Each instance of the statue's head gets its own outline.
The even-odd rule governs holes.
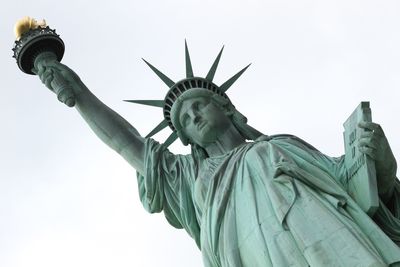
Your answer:
[[[223,129],[232,123],[246,139],[254,139],[253,136],[261,133],[246,125],[247,119],[235,109],[225,92],[226,92],[248,67],[248,65],[220,86],[214,85],[213,80],[223,49],[222,48],[205,78],[198,77],[194,77],[188,50],[185,42],[186,68],[186,78],[177,82],[173,81],[145,60],[146,63],[170,89],[163,100],[127,100],[125,101],[154,106],[163,108],[164,120],[155,127],[146,137],[150,137],[158,132],[168,126],[174,131],[163,144],[167,147],[179,137],[184,145],[193,144],[202,146],[207,143],[212,142]]]
[[[206,147],[207,145],[216,141],[218,137],[224,133],[232,124],[232,116],[235,110],[229,99],[211,91],[200,88],[193,88],[180,95],[175,101],[171,109],[171,120],[177,134],[184,145],[191,144],[196,144],[202,147]]]

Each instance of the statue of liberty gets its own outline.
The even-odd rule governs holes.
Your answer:
[[[129,100],[130,102],[162,107],[164,119],[146,136],[141,136],[133,126],[99,100],[70,68],[60,63],[49,53],[41,53],[35,61],[33,71],[48,88],[56,92],[60,101],[75,107],[99,138],[123,157],[136,169],[140,198],[145,209],[151,213],[163,211],[169,224],[177,228],[184,228],[201,250],[205,267],[318,266],[345,267],[368,266],[400,266],[400,184],[396,177],[397,164],[383,131],[378,124],[371,122],[361,122],[358,126],[365,131],[357,141],[360,151],[375,161],[379,207],[373,215],[367,214],[349,194],[348,173],[343,157],[333,158],[325,155],[304,141],[292,135],[265,135],[248,125],[246,117],[239,112],[231,102],[226,92],[248,67],[243,69],[219,87],[212,82],[221,56],[220,52],[204,78],[194,76],[188,50],[185,45],[186,61],[186,76],[182,81],[175,82],[149,63],[145,62],[169,88],[164,100]],[[175,155],[168,150],[168,146],[178,138],[185,145],[191,145],[191,155]],[[161,144],[150,138],[165,127],[171,128],[172,133],[165,143]],[[68,84],[67,90],[54,90],[60,80]]]

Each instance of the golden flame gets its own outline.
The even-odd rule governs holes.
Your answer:
[[[17,21],[14,27],[14,31],[16,39],[19,40],[23,34],[27,32],[32,29],[37,29],[35,28],[41,27],[43,28],[47,26],[46,22],[43,18],[41,21],[37,21],[34,19],[30,17],[27,16]]]

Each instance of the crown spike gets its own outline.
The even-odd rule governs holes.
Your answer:
[[[168,126],[168,123],[165,119],[155,127],[150,133],[145,136],[146,138],[154,136],[156,134]]]
[[[190,78],[194,77],[193,72],[191,61],[190,57],[186,40],[185,41],[185,54],[186,70],[186,78]]]
[[[177,133],[175,132],[173,132],[167,139],[163,144],[165,147],[169,147],[178,137]]]
[[[164,100],[124,100],[122,101],[133,103],[146,105],[150,106],[159,107],[163,108],[164,106]]]
[[[156,68],[145,60],[145,59],[142,58],[142,59],[156,74],[166,85],[170,88],[176,83],[173,81]]]
[[[219,63],[220,59],[221,56],[224,48],[224,46],[223,46],[220,51],[214,62],[211,67],[205,79],[212,82],[213,79]]]
[[[248,65],[233,76],[223,84],[218,88],[223,92],[226,92],[230,87],[243,73],[251,64]]]

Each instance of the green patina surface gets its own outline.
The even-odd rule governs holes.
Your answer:
[[[170,121],[176,129],[175,136],[192,146],[192,155],[175,155],[169,152],[166,145],[159,144],[149,137],[142,137],[132,125],[106,106],[92,94],[73,71],[58,62],[44,59],[35,63],[35,71],[47,86],[58,93],[60,100],[65,103],[67,98],[53,87],[57,85],[57,77],[62,77],[62,81],[68,84],[69,95],[73,95],[79,112],[98,136],[128,161],[138,172],[138,181],[141,200],[145,208],[151,212],[163,211],[168,221],[172,226],[185,229],[194,239],[202,252],[205,266],[239,267],[274,266],[398,266],[400,261],[400,186],[396,176],[396,162],[380,126],[370,122],[358,124],[357,129],[363,129],[364,133],[356,136],[360,152],[374,162],[376,170],[376,183],[379,199],[379,207],[371,218],[357,198],[351,198],[353,188],[349,183],[349,173],[353,173],[353,167],[346,166],[344,157],[332,158],[321,153],[310,145],[296,137],[287,135],[265,136],[248,125],[245,117],[237,111],[229,101],[218,93],[203,94],[204,88],[193,86],[174,100],[181,106],[172,108]],[[187,60],[187,78],[193,77],[190,61]],[[164,120],[158,128],[167,127]],[[161,107],[162,102],[151,102]],[[213,76],[214,69],[208,77]]]

